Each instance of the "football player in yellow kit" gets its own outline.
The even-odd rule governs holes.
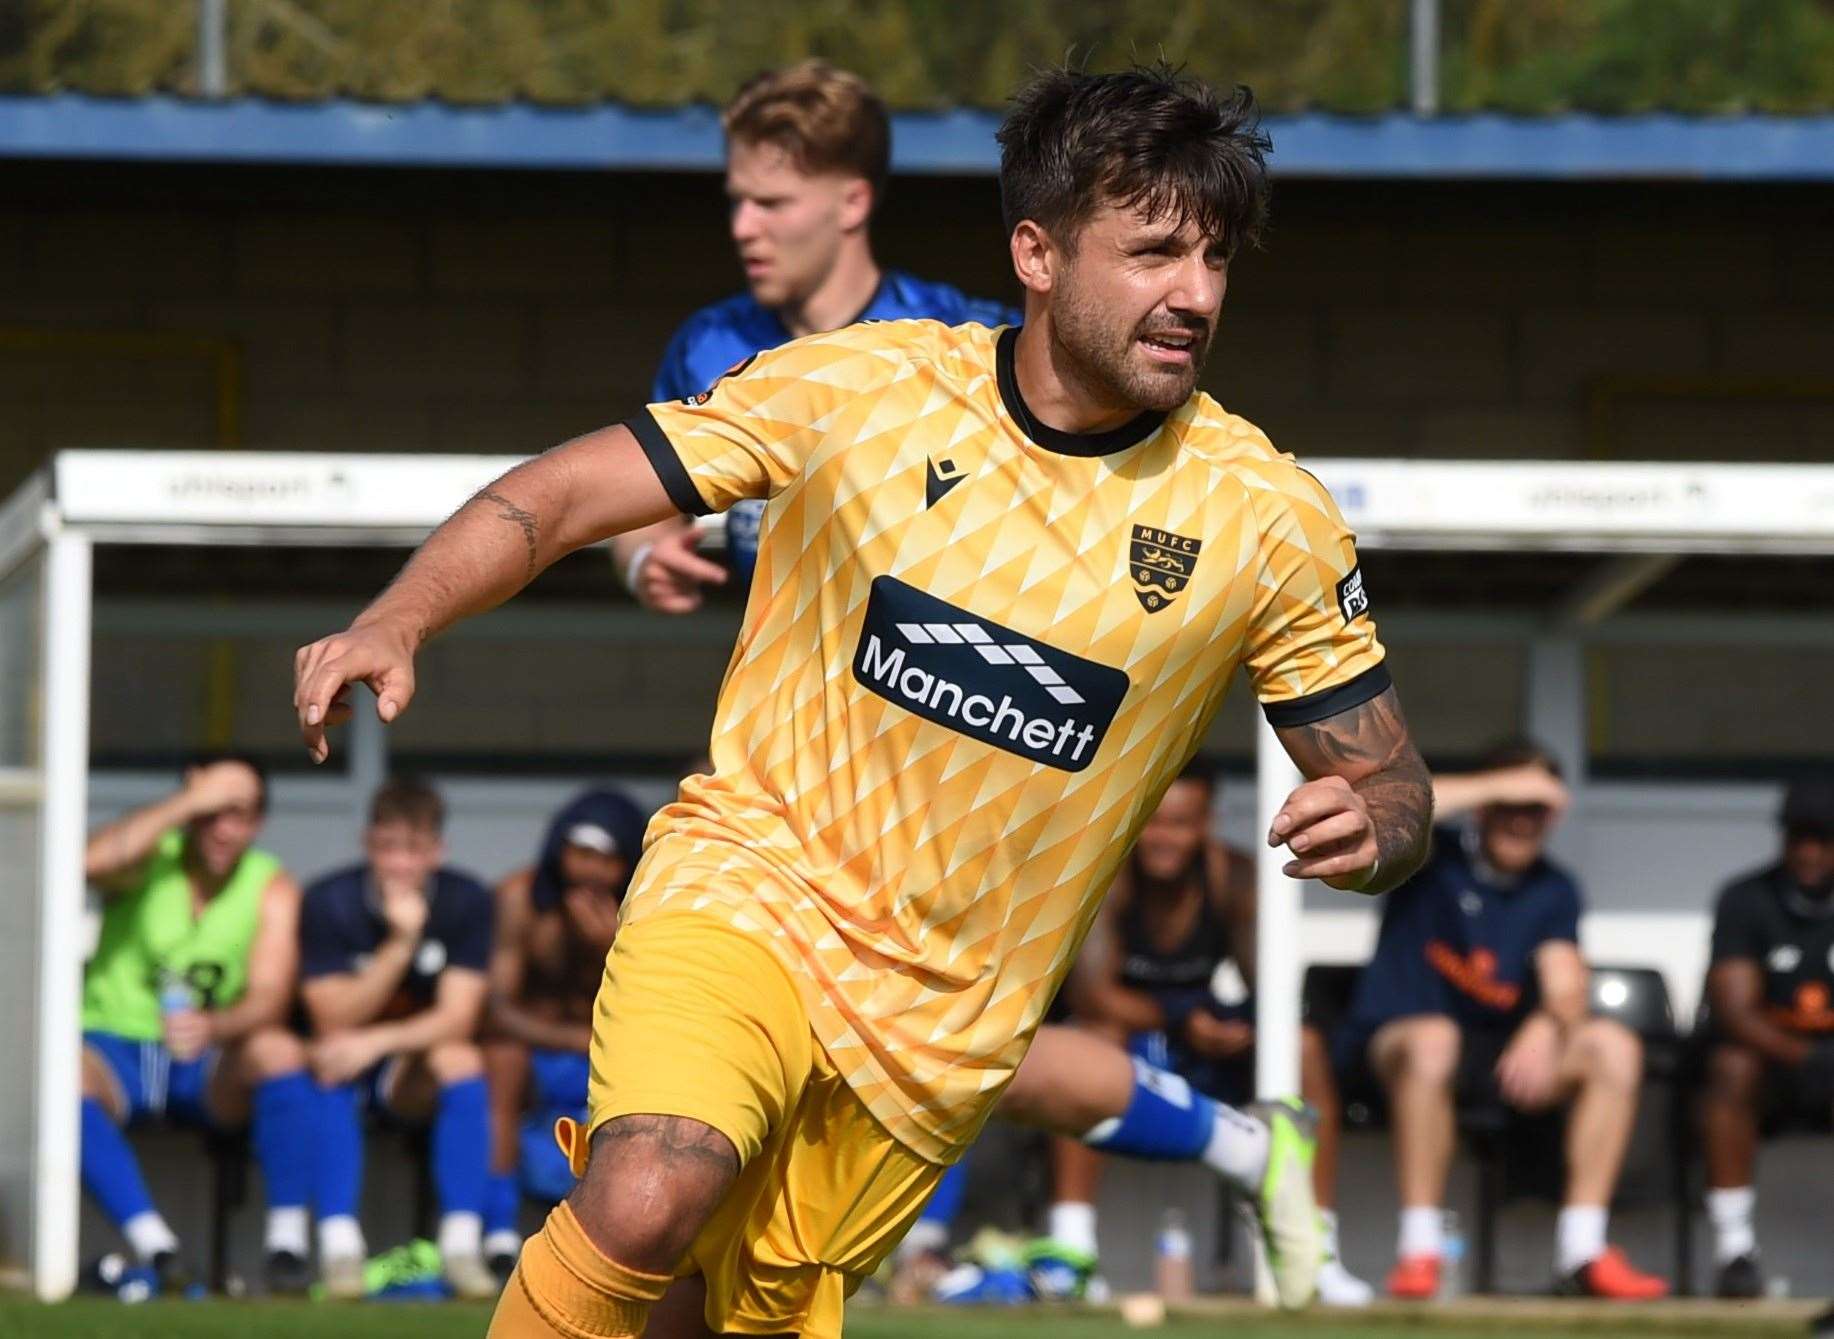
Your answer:
[[[709,775],[691,777],[652,823],[595,1006],[589,1122],[561,1131],[582,1183],[526,1248],[493,1322],[493,1335],[840,1334],[843,1299],[884,1258],[1008,1085],[1132,840],[1199,741],[1238,666],[1305,775],[1266,834],[1293,874],[1368,893],[1392,886],[1420,862],[1431,795],[1382,660],[1351,539],[1324,489],[1250,425],[1194,389],[1220,313],[1229,257],[1265,216],[1265,145],[1246,89],[1227,97],[1158,67],[1102,76],[1049,72],[1022,91],[1001,133],[1001,188],[1027,319],[1020,330],[899,320],[811,336],[755,356],[701,394],[569,442],[509,472],[448,519],[353,626],[298,652],[294,701],[308,751],[322,761],[353,682],[368,683],[386,722],[412,700],[415,652],[434,633],[507,599],[561,554],[664,516],[768,498],[746,619],[718,700]],[[1237,1119],[1282,1187],[1307,1179],[1297,1121],[1276,1112]],[[1284,1300],[1304,1301],[1318,1267],[1315,1225],[1272,1259]],[[1311,1197],[1259,1186],[1263,1214]]]

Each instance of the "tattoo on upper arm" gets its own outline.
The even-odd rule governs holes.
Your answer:
[[[717,1176],[733,1176],[738,1170],[738,1155],[727,1136],[700,1121],[686,1117],[634,1114],[610,1119],[593,1134],[592,1157],[606,1156],[611,1146],[622,1144],[641,1147],[645,1160],[670,1167],[696,1166]]]
[[[527,550],[527,576],[531,579],[536,575],[538,556],[538,538],[539,526],[537,518],[533,513],[515,504],[493,490],[486,489],[478,495],[479,499],[496,503],[499,508],[498,514],[500,518],[519,526],[523,534]]]
[[[1377,881],[1364,891],[1383,892],[1411,874],[1424,859],[1432,813],[1431,778],[1412,741],[1393,688],[1355,708],[1307,725],[1282,729],[1279,736],[1301,771],[1313,779],[1331,774],[1346,777],[1362,797],[1375,827],[1379,859]]]

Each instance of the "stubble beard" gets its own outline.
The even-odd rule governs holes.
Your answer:
[[[1116,328],[1095,303],[1072,287],[1062,294],[1051,313],[1056,342],[1067,357],[1075,376],[1093,393],[1106,402],[1128,406],[1138,411],[1171,412],[1188,400],[1194,392],[1208,354],[1208,339],[1195,349],[1191,366],[1181,368],[1145,365],[1137,343],[1142,327]]]

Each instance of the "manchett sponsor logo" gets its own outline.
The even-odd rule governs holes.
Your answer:
[[[1129,684],[1123,672],[1079,657],[976,616],[887,576],[874,581],[853,669],[856,680],[876,694],[932,722],[1040,764],[1078,772],[1091,762]]]

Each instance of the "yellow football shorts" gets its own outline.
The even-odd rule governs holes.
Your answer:
[[[622,927],[613,945],[595,1007],[587,1133],[625,1114],[658,1114],[693,1118],[725,1134],[739,1153],[742,1170],[675,1272],[678,1277],[702,1274],[707,1288],[706,1321],[715,1332],[840,1336],[844,1301],[879,1265],[914,1222],[944,1169],[895,1142],[855,1097],[812,1034],[798,986],[763,940],[704,913],[663,910]],[[576,1172],[584,1172],[588,1138],[576,1138],[572,1152]]]

